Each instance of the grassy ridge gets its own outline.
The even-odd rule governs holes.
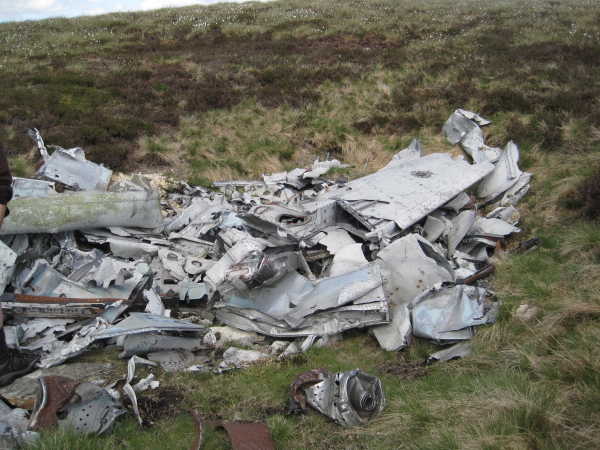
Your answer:
[[[496,139],[500,145],[512,137],[527,148],[539,143],[544,150],[560,149],[566,139],[562,127],[567,126],[579,137],[589,137],[590,127],[600,125],[598,74],[598,11],[593,2],[548,3],[503,1],[488,5],[477,2],[450,2],[432,1],[415,3],[379,2],[296,2],[210,6],[9,24],[0,24],[0,46],[5,54],[0,73],[4,94],[0,100],[0,122],[4,138],[18,155],[31,147],[24,132],[33,125],[39,128],[48,142],[66,147],[81,145],[92,159],[116,170],[134,170],[132,160],[158,163],[171,139],[188,176],[198,180],[216,175],[203,163],[206,158],[237,178],[260,175],[260,164],[234,165],[232,155],[240,145],[234,134],[243,134],[246,152],[260,161],[272,154],[278,159],[294,161],[294,153],[303,148],[322,153],[348,150],[352,142],[376,152],[398,147],[397,139],[435,133],[455,107],[473,108],[497,122],[505,134]],[[260,111],[276,111],[276,118],[251,122],[252,137],[243,129],[249,119],[232,122],[229,117],[231,110],[251,111],[253,103]],[[225,128],[216,136],[213,123],[203,117],[208,110]],[[187,131],[182,117],[197,119],[192,130]]]
[[[520,204],[522,239],[539,234],[545,245],[534,254],[500,258],[492,284],[503,304],[499,323],[477,331],[474,354],[460,361],[423,368],[419,364],[436,347],[419,339],[409,351],[388,354],[379,349],[374,339],[363,333],[351,334],[333,349],[318,349],[285,363],[273,363],[219,376],[158,374],[164,386],[181,389],[180,416],[162,418],[152,431],[139,430],[129,417],[112,436],[77,438],[56,433],[45,438],[40,448],[190,448],[194,428],[186,410],[195,406],[206,418],[230,420],[266,420],[281,449],[514,448],[598,448],[600,444],[600,227],[596,221],[600,215],[600,8],[593,1],[434,1],[423,2],[359,1],[334,2],[302,1],[218,5],[78,18],[0,24],[0,84],[0,138],[7,145],[15,172],[29,174],[40,160],[24,132],[31,126],[39,128],[48,144],[84,147],[89,158],[120,171],[157,169],[202,185],[216,179],[250,178],[307,164],[328,153],[371,173],[418,136],[427,152],[454,151],[441,135],[442,124],[456,107],[477,111],[494,123],[485,129],[488,144],[502,146],[514,138],[521,151],[521,167],[534,174],[531,191]],[[338,371],[359,367],[381,377],[390,403],[381,418],[358,430],[345,430],[318,417],[284,418],[281,414],[290,381],[298,372],[324,365]],[[208,430],[206,448],[229,448],[224,435]],[[81,358],[112,358],[114,354],[92,353]]]

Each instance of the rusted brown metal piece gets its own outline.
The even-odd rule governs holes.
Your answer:
[[[105,306],[120,300],[115,298],[71,298],[39,296],[31,295],[5,293],[0,298],[2,305],[3,312],[14,315],[23,315],[28,317],[61,318],[75,318],[79,319],[93,317],[104,310]],[[126,300],[125,303],[131,303],[133,300]]]
[[[303,372],[295,377],[290,386],[289,395],[293,397],[303,410],[306,409],[306,401],[304,396],[299,393],[300,390],[314,385],[333,375],[333,373],[327,369],[323,368],[319,368]]]
[[[57,416],[57,411],[63,407],[70,398],[75,388],[80,382],[69,378],[53,375],[38,378],[38,391],[34,408],[30,421],[28,431],[40,431],[52,429],[56,427],[58,423]]]
[[[191,411],[192,418],[193,418],[196,431],[196,436],[194,441],[189,450],[200,450],[203,442],[203,437],[204,431],[202,421],[199,414],[195,409]]]
[[[224,428],[227,432],[230,438],[233,450],[274,450],[275,446],[275,442],[272,438],[267,428],[264,423],[239,423],[227,424],[220,421],[210,420],[204,420],[203,424],[208,427],[220,428]]]
[[[478,271],[469,277],[468,277],[463,280],[463,284],[467,285],[471,285],[475,283],[477,281],[488,276],[489,276],[495,272],[495,265],[491,265],[487,267]]]
[[[275,447],[275,443],[264,423],[253,423],[239,424],[224,424],[220,425],[227,431],[231,441],[233,450],[273,450]]]

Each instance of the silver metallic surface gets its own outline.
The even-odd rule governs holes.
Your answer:
[[[336,373],[321,382],[303,390],[308,404],[341,425],[347,427],[356,427],[376,417],[384,409],[386,400],[381,382],[377,377],[364,373],[359,368],[342,373]]]

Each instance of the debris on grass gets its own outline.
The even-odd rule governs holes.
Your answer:
[[[311,171],[303,169],[263,176],[263,181],[229,180],[214,183],[215,191],[181,182],[181,190],[161,195],[142,174],[110,185],[103,168],[90,184],[70,180],[71,165],[57,164],[68,173],[43,177],[62,182],[57,190],[47,184],[35,186],[16,179],[16,197],[0,234],[0,249],[7,263],[0,268],[0,280],[6,280],[2,306],[13,328],[14,345],[43,353],[40,367],[49,368],[89,349],[115,345],[124,349],[120,357],[131,357],[134,366],[144,355],[167,371],[218,372],[245,367],[257,360],[280,358],[337,341],[345,330],[370,327],[382,348],[391,352],[410,346],[414,335],[445,345],[461,343],[472,337],[476,326],[495,322],[498,305],[479,278],[494,269],[491,256],[505,245],[507,237],[519,232],[517,203],[528,190],[531,175],[518,169],[519,148],[511,140],[504,151],[485,146],[479,126],[490,122],[473,113],[458,109],[444,126],[444,134],[469,152],[475,164],[441,153],[424,156],[418,139],[374,174],[358,178],[344,177],[333,181],[322,177],[331,167],[344,167],[338,160],[315,162]],[[379,381],[358,370],[331,375],[354,393],[365,390],[370,397],[357,400],[361,408],[344,410],[307,397],[308,403],[343,425],[355,426],[375,416],[385,402]],[[140,425],[143,421],[136,406],[135,391],[157,385],[149,376],[132,386],[135,368],[130,368],[124,390],[128,394]],[[32,133],[48,163],[55,154],[67,154],[78,164],[86,164],[82,149],[57,150],[49,157],[38,131]],[[466,345],[432,355],[431,360],[446,360],[468,354]],[[479,208],[487,204],[496,208],[486,216],[480,215]],[[328,379],[326,389],[340,389]],[[64,323],[52,322],[49,318],[69,319]]]

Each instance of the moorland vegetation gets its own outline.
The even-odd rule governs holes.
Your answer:
[[[310,165],[317,156],[336,158],[373,173],[414,138],[420,138],[426,153],[456,151],[441,135],[442,124],[457,107],[475,111],[493,122],[484,129],[488,145],[501,146],[514,139],[521,151],[520,167],[534,174],[531,190],[520,204],[522,233],[517,240],[540,235],[544,245],[532,254],[498,257],[498,269],[491,281],[502,306],[498,323],[479,329],[473,341],[474,353],[462,360],[424,367],[422,362],[436,347],[419,339],[406,351],[386,354],[367,333],[349,333],[343,342],[284,361],[261,364],[242,372],[219,375],[160,374],[161,389],[178,399],[176,408],[156,419],[154,428],[141,430],[130,416],[110,436],[81,438],[56,432],[46,435],[37,449],[189,448],[195,432],[188,411],[195,406],[207,419],[266,421],[280,449],[463,449],[592,449],[600,447],[600,96],[600,6],[592,0],[501,0],[490,2],[475,0],[291,0],[262,3],[224,4],[0,24],[0,140],[7,146],[14,175],[31,176],[42,161],[26,131],[36,126],[48,144],[85,148],[87,158],[121,172],[165,172],[173,179],[205,186],[218,179],[244,179]],[[301,371],[322,366],[338,372],[358,367],[381,378],[388,397],[387,409],[378,419],[359,429],[346,430],[316,415],[286,419],[282,414],[289,383]],[[228,448],[227,439],[219,432],[207,429],[205,449]],[[111,350],[83,354],[79,360],[118,360]],[[524,304],[534,313],[530,319],[515,312]],[[154,392],[146,402],[165,400]]]

